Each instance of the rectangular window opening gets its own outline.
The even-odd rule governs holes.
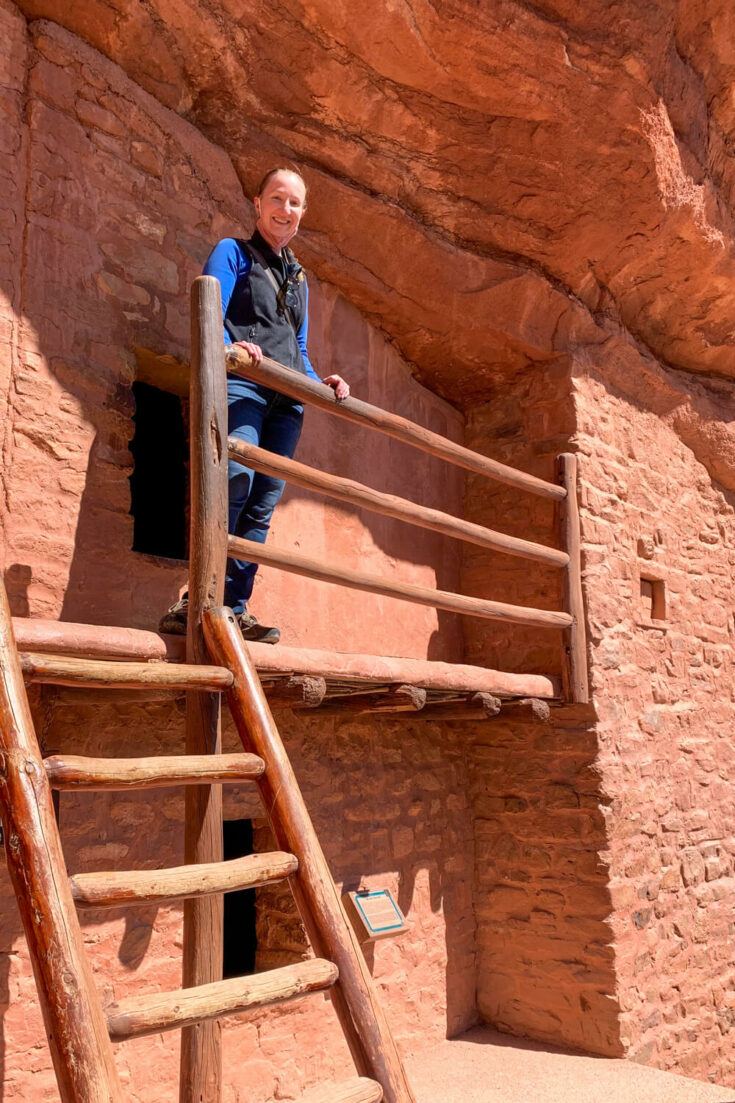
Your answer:
[[[141,381],[135,381],[132,387],[135,400],[134,435],[129,447],[135,463],[130,479],[131,513],[134,519],[133,551],[183,561],[187,555],[188,444],[181,398]]]
[[[641,612],[646,619],[661,621],[666,620],[666,597],[664,580],[648,578],[641,576],[640,583]]]
[[[247,889],[224,894],[223,963],[223,979],[251,974],[255,971],[257,945],[256,924],[256,889]],[[225,861],[253,854],[253,822],[249,819],[227,821],[223,822],[223,851]]]

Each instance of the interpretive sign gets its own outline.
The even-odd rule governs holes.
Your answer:
[[[377,889],[347,893],[346,898],[349,903],[354,923],[361,938],[372,940],[399,935],[407,930],[407,922],[389,889]]]

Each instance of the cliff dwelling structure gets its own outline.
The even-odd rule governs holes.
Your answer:
[[[4,838],[0,908],[0,1100],[173,1101],[187,1067],[182,1101],[377,1100],[407,1102],[396,1061],[483,1022],[508,1035],[638,1063],[735,1088],[735,718],[733,565],[735,561],[735,21],[726,0],[496,0],[393,0],[360,9],[345,0],[142,0],[0,0],[0,337],[3,576],[20,658],[5,625],[0,783]],[[207,581],[209,538],[200,510],[209,471],[227,459],[217,403],[200,379],[212,305],[190,312],[190,292],[215,241],[250,236],[257,182],[279,164],[297,165],[308,185],[308,206],[294,249],[309,278],[309,354],[319,374],[348,377],[353,399],[308,407],[297,462],[375,493],[362,503],[289,479],[265,547],[283,561],[261,567],[253,596],[258,618],[281,629],[279,647],[235,645]],[[280,872],[211,904],[213,968],[229,978],[280,970],[303,988],[337,980],[334,992],[235,1013],[182,1030],[120,1026],[140,994],[176,992],[197,974],[204,904],[171,894],[78,910],[89,976],[63,965],[43,1016],[34,974],[54,969],[60,942],[49,919],[28,871],[47,844],[19,822],[12,770],[22,763],[53,838],[57,829],[75,896],[106,871],[148,871],[191,864],[208,822],[227,862],[289,850],[242,761],[256,750],[240,736],[265,724],[241,675],[243,649],[254,663],[305,803],[305,853],[278,858]],[[221,749],[243,772],[223,786],[54,788],[69,761],[183,756],[195,731],[213,733],[222,696]],[[311,823],[339,898],[389,892],[406,927],[331,966],[317,889],[324,869],[309,864]],[[63,999],[89,988],[111,1024],[118,1093],[77,1095],[64,1079]],[[187,642],[158,634],[158,619],[186,587],[190,562],[196,623]],[[148,664],[161,680],[109,689],[91,661]],[[352,968],[373,1010],[379,1060],[347,1003]],[[356,1076],[354,1095],[303,1094]],[[405,523],[397,498],[423,506],[423,527]],[[35,733],[45,765],[8,739]],[[199,691],[174,672],[201,665]],[[520,481],[487,477],[493,464],[520,473]],[[338,946],[359,940],[351,911]],[[265,792],[282,799],[266,754]],[[222,1072],[199,1059],[211,1044]],[[449,536],[439,515],[460,519]]]

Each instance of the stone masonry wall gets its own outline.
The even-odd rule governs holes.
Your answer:
[[[478,1008],[483,1017],[503,1030],[610,1055],[621,1054],[613,951],[610,945],[608,869],[600,854],[606,847],[605,809],[595,765],[597,746],[592,709],[552,708],[550,724],[497,720],[475,727],[471,763],[476,859],[475,905],[478,927]],[[570,385],[571,365],[566,358],[538,366],[469,413],[467,445],[507,463],[553,482],[557,454],[574,449],[575,415]],[[561,609],[560,573],[533,563],[471,549],[465,552],[463,576],[465,591],[514,603]],[[529,630],[468,620],[465,628],[469,660],[505,669],[560,672],[561,637],[557,631]],[[467,481],[466,514],[469,519],[550,545],[558,546],[555,509],[544,500],[473,477]]]
[[[707,410],[705,429],[732,418],[735,387],[724,382],[696,384],[662,368],[622,342],[611,342],[603,348],[579,351],[574,368],[583,490],[582,508],[586,596],[589,612],[592,682],[597,709],[598,769],[605,794],[612,917],[623,1043],[635,1060],[734,1085],[735,968],[732,957],[732,896],[735,883],[735,784],[732,571],[735,560],[735,495],[723,485],[725,453],[710,445],[707,432],[692,434],[688,427]]]
[[[9,0],[0,0],[0,147],[14,158],[0,219],[0,376],[8,402],[1,412],[4,490],[0,503],[5,578],[16,614],[150,627],[185,582],[185,565],[133,553],[129,490],[135,346],[186,357],[188,338],[186,290],[215,239],[248,226],[249,213],[230,161],[199,133],[141,91],[120,70],[68,33],[44,21],[26,24]],[[283,713],[285,735],[330,863],[346,885],[388,883],[396,889],[412,926],[403,939],[376,947],[372,964],[400,1045],[407,1050],[460,1029],[474,1019],[474,921],[471,910],[473,851],[463,742],[457,732],[427,723],[296,720]],[[258,610],[282,625],[287,643],[442,658],[457,657],[462,640],[452,617],[271,572],[259,583]],[[308,1081],[327,1080],[349,1065],[346,1048],[326,1001],[319,997],[288,1009],[224,1022],[225,1100],[258,1103],[297,1096]],[[458,554],[450,543],[292,491],[283,498],[272,539],[315,555],[449,589],[457,588]],[[61,796],[61,830],[70,871],[178,864],[183,858],[183,794],[173,791],[153,794]],[[457,439],[463,422],[457,412],[415,384],[399,354],[331,287],[312,281],[311,351],[322,372],[342,370],[358,394]],[[104,755],[177,752],[183,745],[182,700],[44,689],[33,695],[34,714],[44,749]],[[16,908],[3,866],[0,914],[0,1052],[4,1058],[2,1099],[55,1100],[57,1093]],[[104,999],[180,983],[181,911],[176,907],[87,914],[83,930]],[[462,478],[391,443],[379,452],[372,437],[317,415],[308,418],[299,458],[400,494],[412,486],[425,503],[454,511],[461,498]],[[174,1033],[117,1047],[121,1071],[130,1103],[157,1103],[170,1095],[178,1076],[178,1035]],[[261,967],[273,956],[304,953],[303,937],[291,910],[284,918],[266,895],[260,903]],[[225,817],[256,819],[259,846],[266,830],[252,791],[226,789]],[[227,750],[239,746],[228,730]]]

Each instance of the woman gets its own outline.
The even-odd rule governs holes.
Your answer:
[[[306,207],[306,186],[299,172],[277,167],[264,176],[254,200],[257,227],[249,241],[227,238],[217,243],[205,265],[203,274],[215,276],[221,283],[225,343],[243,347],[257,363],[264,355],[319,381],[307,353],[308,313],[308,289],[304,274],[288,246],[298,229]],[[301,431],[303,408],[300,403],[259,384],[234,376],[227,376],[229,434],[282,456],[293,457]],[[267,536],[272,514],[286,483],[229,461],[229,533],[263,544]],[[228,558],[225,587],[225,603],[235,612],[245,639],[277,644],[281,634],[277,628],[261,625],[247,609],[258,564]],[[162,632],[185,634],[188,603],[186,595],[164,615],[159,627]],[[320,381],[332,388],[339,401],[349,396],[349,387],[340,375],[331,375]]]

